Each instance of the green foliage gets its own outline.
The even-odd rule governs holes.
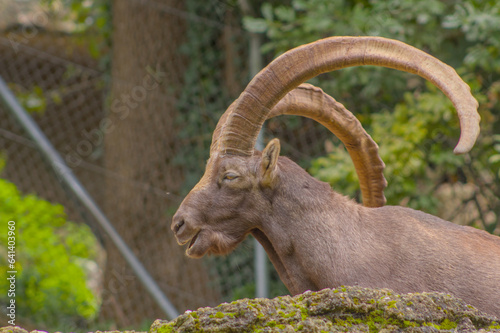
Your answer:
[[[89,320],[95,316],[98,308],[97,300],[86,284],[86,275],[83,266],[85,262],[95,257],[96,240],[87,226],[73,223],[66,220],[64,209],[61,205],[55,205],[31,195],[22,196],[13,184],[0,178],[0,220],[4,229],[0,234],[1,249],[7,250],[7,221],[15,221],[16,244],[15,248],[16,292],[16,312],[19,317],[51,327],[55,328],[64,321]],[[2,255],[0,259],[1,276],[6,276],[7,268],[6,256]],[[8,290],[7,280],[3,278],[0,282],[0,290]],[[2,303],[8,302],[7,293],[2,291],[0,298]]]
[[[112,22],[111,11],[111,1],[101,0],[90,0],[86,1],[74,0],[42,0],[42,4],[47,7],[47,11],[56,16],[58,21],[63,22],[69,22],[73,27],[72,31],[73,36],[80,36],[80,42],[88,47],[91,56],[99,60],[101,69],[109,70],[110,66],[111,56],[109,52],[111,45]]]
[[[102,0],[83,1],[71,0],[42,0],[41,4],[52,20],[56,20],[60,22],[69,22],[73,27],[72,33],[73,41],[80,45],[84,45],[88,50],[90,55],[99,60],[99,67],[109,74],[111,57],[109,51],[111,44],[111,36],[112,26],[110,2]],[[9,83],[9,86],[14,93],[21,104],[28,112],[39,114],[43,114],[49,104],[53,103],[57,105],[62,104],[63,96],[68,93],[68,89],[64,83],[50,89],[45,89],[36,84],[30,87],[23,87],[14,83]],[[69,79],[81,75],[80,69],[68,63],[64,78]],[[103,76],[103,81],[110,78],[109,76]],[[66,49],[69,53],[70,48]]]
[[[429,85],[430,91],[416,95],[409,93],[405,94],[404,101],[396,105],[393,112],[385,111],[373,115],[372,135],[374,139],[380,146],[380,154],[386,165],[385,173],[390,184],[386,192],[390,204],[397,204],[405,198],[411,198],[409,204],[415,208],[435,212],[437,201],[427,199],[434,192],[436,184],[440,184],[440,179],[444,174],[449,178],[458,178],[457,172],[464,159],[453,154],[452,150],[454,142],[449,141],[459,137],[458,121],[451,103],[443,94],[436,93],[436,88]],[[429,183],[428,178],[434,180]]]
[[[33,86],[33,91],[22,92],[17,89],[16,97],[17,97],[19,101],[28,112],[39,113],[43,113],[46,108],[47,102],[42,89],[38,86]]]
[[[462,1],[454,6],[454,10],[450,15],[446,16],[443,25],[444,28],[461,30],[467,42],[470,43],[464,61],[469,68],[480,69],[489,72],[496,72],[497,74],[500,69],[500,3],[496,1]]]
[[[498,171],[498,175],[500,176],[500,135],[494,135],[492,139],[494,140],[494,143],[493,148],[494,152],[489,158],[489,162],[493,165],[497,167]]]
[[[35,85],[29,90],[25,89],[18,85],[12,83],[8,86],[14,93],[16,97],[21,104],[28,112],[36,114],[42,114],[45,112],[48,103],[61,104],[62,102],[62,98],[59,89],[50,91],[44,91],[39,85]]]
[[[500,4],[496,1],[466,1],[444,2],[436,0],[350,0],[292,0],[290,5],[261,5],[261,18],[245,18],[244,25],[248,30],[266,35],[268,39],[262,51],[279,54],[293,47],[326,37],[344,35],[376,35],[400,40],[422,49],[453,66],[471,87],[474,95],[480,101],[481,126],[482,134],[473,150],[466,158],[451,153],[459,135],[457,117],[451,104],[439,90],[416,76],[380,68],[367,67],[346,69],[314,79],[311,83],[319,85],[355,113],[380,147],[380,154],[386,165],[385,173],[389,186],[385,193],[389,204],[404,204],[433,213],[437,211],[439,203],[434,196],[436,188],[443,183],[474,183],[478,189],[466,202],[484,201],[483,208],[500,216],[500,171],[500,147],[499,143],[500,119]],[[313,160],[310,171],[313,175],[332,184],[335,189],[351,196],[359,195],[359,187],[353,165],[344,148],[333,148],[330,155]],[[481,217],[484,228],[492,233],[498,224]]]
[[[267,4],[262,5],[262,18],[245,18],[245,27],[251,31],[265,33],[269,40],[263,47],[263,52],[281,53],[293,47],[331,36],[355,35],[379,35],[400,40],[420,48],[438,48],[447,49],[446,34],[435,34],[435,30],[446,7],[442,1],[434,0],[418,1],[414,0],[396,1],[359,1],[293,0],[291,6],[282,5],[274,6]],[[334,96],[341,99],[343,103],[356,105],[357,111],[366,113],[380,109],[386,104],[402,98],[407,88],[405,82],[410,75],[381,68],[370,67],[350,68],[312,80],[315,85],[319,83],[326,92],[335,92]],[[413,85],[422,86],[422,80],[415,80]]]

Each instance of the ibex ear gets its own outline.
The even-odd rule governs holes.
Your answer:
[[[263,151],[262,154],[261,167],[262,181],[262,185],[267,186],[271,186],[276,175],[277,163],[280,152],[280,144],[279,140],[275,138],[275,139],[271,140]]]

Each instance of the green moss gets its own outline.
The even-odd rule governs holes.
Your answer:
[[[439,325],[435,323],[427,322],[423,323],[423,326],[427,326],[435,328],[439,330],[452,330],[457,328],[458,324],[455,322],[451,321],[448,319],[444,319]]]
[[[500,329],[500,323],[494,322],[493,321],[492,325],[489,326],[488,329]]]
[[[218,311],[220,312],[218,312],[214,314],[210,314],[208,317],[211,319],[216,318],[221,319],[225,317],[235,318],[233,317],[237,316],[233,313],[225,313]],[[196,320],[194,321],[198,320],[198,317],[193,316],[193,318]]]
[[[165,325],[159,328],[158,327],[157,333],[169,333],[173,332],[174,326],[174,324],[173,323],[169,323]]]
[[[411,327],[420,327],[420,325],[419,324],[412,321],[404,320],[406,321],[403,321],[404,328]]]
[[[410,320],[401,320],[397,318],[387,317],[382,309],[376,309],[378,310],[371,311],[366,318],[347,318],[347,322],[352,325],[354,324],[359,325],[363,324],[368,326],[370,332],[377,332],[383,329],[394,327],[404,328],[409,327],[420,327],[420,325]],[[395,303],[390,302],[388,303],[392,303],[388,306],[396,308]]]
[[[278,313],[281,317],[286,319],[289,318],[290,318],[296,315],[296,312],[292,311],[288,313],[286,313],[282,311],[278,311]],[[286,310],[286,307],[285,308]]]
[[[430,322],[426,322],[422,324],[424,325],[422,326],[426,326],[435,328],[439,330],[440,328],[440,326]]]
[[[358,318],[354,318],[351,316],[347,316],[345,319],[335,318],[335,323],[336,325],[348,328],[352,327],[353,325],[357,325],[362,324],[362,320]]]
[[[446,319],[440,324],[441,329],[448,330],[454,329],[458,326],[457,323],[451,321],[447,319]]]
[[[302,308],[300,309],[301,313],[301,319],[303,320],[307,319],[307,318],[309,315],[308,310],[306,308]]]
[[[339,318],[334,318],[334,324],[337,326],[345,327],[349,327],[353,325],[351,325],[346,321]]]
[[[396,303],[398,302],[394,300],[395,301],[391,301],[386,304],[388,304],[388,308],[397,308]]]

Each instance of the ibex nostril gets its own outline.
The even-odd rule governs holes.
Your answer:
[[[184,220],[182,220],[178,222],[174,227],[174,232],[177,233],[181,227],[185,224]]]

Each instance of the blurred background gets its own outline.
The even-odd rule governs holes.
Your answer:
[[[72,172],[127,245],[168,302],[179,312],[245,297],[284,295],[288,293],[269,262],[257,264],[255,241],[248,239],[227,257],[210,257],[199,260],[188,259],[170,231],[171,218],[183,198],[201,177],[209,152],[210,137],[220,115],[241,92],[255,71],[286,50],[325,37],[339,35],[375,35],[398,39],[426,51],[454,67],[471,88],[480,103],[481,135],[471,153],[457,157],[451,152],[459,137],[459,121],[451,104],[439,90],[418,77],[390,69],[370,67],[344,69],[311,80],[353,112],[379,145],[386,168],[388,204],[410,206],[458,223],[469,225],[500,235],[500,5],[497,1],[387,0],[292,0],[288,1],[226,0],[88,0],[0,1],[0,6],[0,76],[69,168],[44,153],[12,107],[0,103],[0,221],[4,230],[0,232],[2,277],[7,273],[7,221],[16,221],[16,324],[29,329],[70,332],[126,328],[147,330],[155,318],[169,318],[164,306],[152,294],[101,221],[65,181]],[[264,143],[276,136],[282,141],[282,152],[338,191],[360,201],[358,181],[347,152],[335,137],[313,121],[297,117],[280,117],[265,123]],[[0,303],[4,310],[9,301],[7,279],[0,279]],[[266,276],[266,284],[256,288],[256,271]],[[0,325],[6,326],[8,317],[2,315]]]

